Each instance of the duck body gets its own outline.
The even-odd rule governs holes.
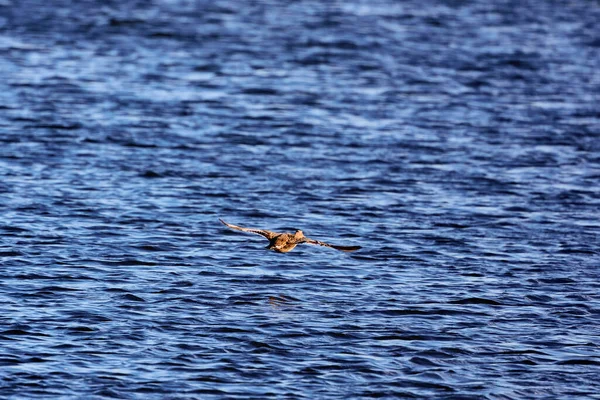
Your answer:
[[[294,249],[298,244],[303,243],[302,239],[305,238],[301,230],[297,230],[295,234],[283,233],[276,236],[271,239],[268,246],[266,246],[267,249],[282,253],[288,252]]]

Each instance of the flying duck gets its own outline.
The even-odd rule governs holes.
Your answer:
[[[266,248],[277,252],[284,253],[288,252],[295,248],[299,244],[305,243],[329,247],[338,250],[349,252],[359,250],[362,246],[342,246],[334,245],[305,237],[301,230],[296,230],[295,233],[280,233],[267,230],[241,227],[228,223],[221,219],[219,219],[220,222],[232,229],[258,234],[269,240],[269,244]]]

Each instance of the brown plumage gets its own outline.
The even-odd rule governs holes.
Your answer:
[[[361,248],[361,246],[342,246],[334,245],[305,237],[301,230],[296,230],[295,234],[287,233],[280,233],[266,230],[242,227],[227,223],[221,219],[219,219],[220,222],[232,229],[258,234],[263,236],[269,240],[269,245],[265,248],[283,253],[288,252],[295,248],[299,244],[306,243],[328,247],[347,252],[355,251]]]

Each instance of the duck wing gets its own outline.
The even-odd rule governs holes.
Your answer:
[[[266,230],[257,229],[253,228],[247,228],[231,224],[230,224],[219,218],[219,221],[228,227],[232,229],[238,230],[246,232],[258,234],[270,240],[275,237],[279,235],[278,233]]]
[[[327,247],[346,252],[350,252],[358,250],[362,248],[361,246],[343,246],[335,245],[320,241],[308,238],[304,238],[301,243],[305,243]]]

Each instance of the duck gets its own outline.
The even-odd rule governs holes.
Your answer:
[[[228,223],[219,218],[219,221],[226,226],[232,229],[260,235],[270,241],[266,248],[279,253],[287,253],[294,249],[297,245],[306,243],[307,244],[317,245],[327,247],[346,252],[352,252],[361,249],[361,246],[345,246],[335,245],[321,241],[312,239],[305,236],[302,230],[297,230],[293,233],[281,233],[268,230],[243,227]]]

